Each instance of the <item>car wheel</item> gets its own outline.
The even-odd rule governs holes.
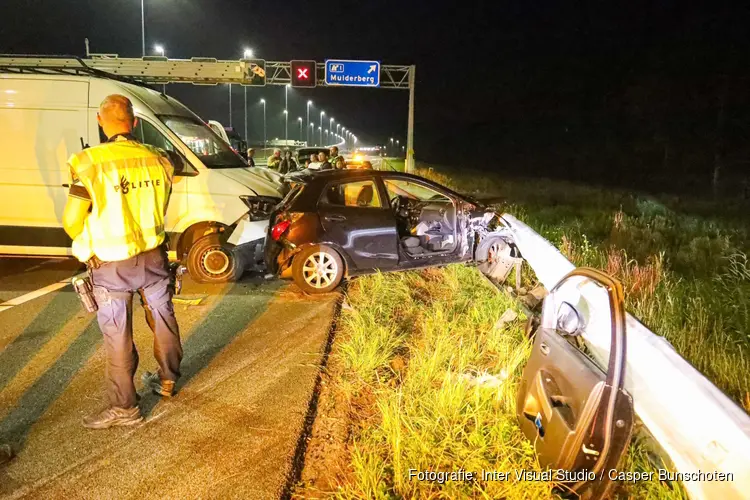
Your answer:
[[[295,256],[292,265],[292,275],[295,282],[303,291],[313,294],[330,292],[338,286],[344,276],[344,264],[339,254],[333,249],[324,245],[314,245],[303,250]]]
[[[222,243],[219,234],[211,234],[196,241],[190,249],[187,258],[187,266],[190,276],[199,283],[222,283],[236,280],[240,278],[244,270],[245,265],[244,260],[229,247]]]

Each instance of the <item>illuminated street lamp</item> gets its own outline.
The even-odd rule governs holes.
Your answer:
[[[160,45],[161,44],[156,44],[154,47],[154,51],[159,55],[164,57],[165,55],[165,51],[164,46]],[[166,84],[163,84],[163,93],[166,94]],[[145,46],[145,41],[144,43],[144,48]],[[144,51],[145,53],[145,48]]]
[[[329,129],[333,130],[333,124],[335,120],[333,117],[331,117],[329,123]]]
[[[263,130],[264,146],[264,150],[266,149],[267,139],[266,117],[266,103],[265,99],[261,99],[260,102],[263,106]]]
[[[302,117],[298,117],[299,126],[300,132],[300,140],[302,143],[303,139],[303,121]]]

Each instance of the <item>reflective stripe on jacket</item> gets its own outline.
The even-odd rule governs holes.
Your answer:
[[[129,140],[119,139],[112,142],[89,148],[71,157],[68,163],[74,178],[79,180],[91,196],[92,209],[85,221],[83,232],[74,239],[72,247],[73,254],[84,263],[94,255],[103,261],[121,261],[157,247],[165,241],[164,219],[171,191],[174,169],[165,152],[157,148]]]

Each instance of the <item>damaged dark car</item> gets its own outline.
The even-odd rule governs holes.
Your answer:
[[[307,293],[324,293],[334,289],[346,278],[378,271],[399,271],[471,261],[488,262],[495,252],[510,250],[497,214],[478,202],[422,177],[403,173],[367,170],[342,170],[321,172],[292,178],[292,189],[271,215],[265,251],[265,259],[269,270],[284,277],[292,277],[298,286]]]

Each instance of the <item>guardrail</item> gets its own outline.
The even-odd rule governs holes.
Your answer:
[[[700,472],[732,474],[732,481],[687,480],[682,482],[691,497],[701,499],[750,499],[750,417],[738,406],[676,352],[664,338],[653,333],[629,313],[627,319],[627,358],[625,388],[632,395],[637,415],[681,473],[692,474]],[[550,290],[575,267],[555,247],[525,224],[506,213],[502,218],[523,258],[531,267],[542,284]],[[590,310],[590,321],[583,337],[597,361],[606,363],[609,355],[610,331],[609,324],[599,324],[606,319]],[[596,287],[590,283],[579,286],[577,291],[583,296],[597,292]],[[553,328],[557,325],[541,325]]]

